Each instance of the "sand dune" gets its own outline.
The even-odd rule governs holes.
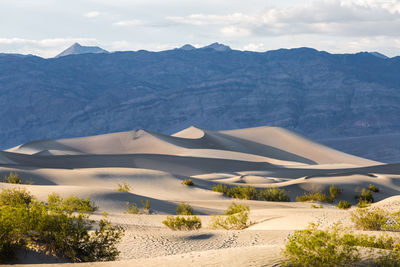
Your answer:
[[[275,127],[263,127],[225,131],[211,131],[190,127],[170,136],[143,130],[139,130],[88,137],[31,142],[0,152],[0,177],[12,172],[18,172],[24,181],[31,180],[34,185],[22,185],[43,200],[53,191],[65,196],[75,194],[82,197],[90,196],[101,209],[108,212],[112,221],[127,227],[127,236],[121,244],[122,260],[115,266],[127,266],[131,264],[150,265],[168,261],[172,265],[184,265],[189,262],[200,263],[211,263],[207,257],[211,257],[216,262],[219,253],[246,255],[256,263],[278,262],[278,252],[290,230],[304,228],[309,221],[321,222],[327,225],[338,220],[347,220],[348,212],[340,211],[330,204],[322,210],[311,209],[309,203],[284,203],[253,201],[244,201],[252,210],[251,217],[255,224],[244,232],[229,233],[207,229],[206,224],[212,214],[221,214],[232,200],[211,190],[216,183],[232,185],[251,185],[259,188],[282,187],[290,191],[291,200],[307,191],[327,190],[332,183],[344,189],[341,197],[355,204],[355,195],[364,187],[374,183],[382,190],[373,197],[379,202],[374,205],[400,205],[396,196],[400,191],[400,164],[384,164],[343,153],[321,145],[283,129]],[[182,202],[190,203],[205,223],[205,234],[207,243],[200,240],[183,242],[181,234],[172,234],[162,226],[161,222],[166,214],[174,214],[177,205]],[[123,214],[127,202],[139,203],[150,199],[152,216]],[[130,192],[116,192],[119,182],[130,185]],[[182,181],[189,178],[195,182],[193,187],[182,185]],[[165,240],[162,236],[171,236],[170,247],[165,247]],[[131,238],[136,235],[144,237],[134,243]],[[280,231],[272,242],[267,236],[273,235]],[[3,188],[16,186],[2,183]],[[267,255],[262,261],[259,255]],[[239,261],[232,261],[231,267]],[[187,233],[189,239],[193,234]]]

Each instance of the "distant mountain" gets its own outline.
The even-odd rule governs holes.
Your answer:
[[[385,59],[390,58],[385,55],[378,52],[369,52],[369,54],[373,55],[380,58]]]
[[[46,59],[35,57],[0,57],[0,144],[3,149],[34,140],[84,136],[142,128],[168,134],[175,132],[192,125],[207,129],[234,129],[265,125],[280,126],[314,139],[321,140],[365,136],[380,136],[400,133],[400,56],[385,59],[367,53],[347,54],[332,54],[308,48],[283,49],[261,53],[226,49],[223,53],[212,48],[187,50],[177,49],[159,52],[138,51],[134,52],[119,52],[107,54],[83,54],[75,56]],[[353,150],[363,156],[362,149],[368,146],[368,142]],[[398,153],[394,150],[386,155]]]
[[[92,53],[96,54],[101,53],[109,53],[109,52],[99,47],[95,46],[82,46],[78,43],[76,43],[71,46],[56,56],[56,58],[70,55],[74,55]]]
[[[185,44],[185,45],[179,48],[179,49],[183,50],[187,50],[186,51],[197,49],[195,47],[189,44]]]
[[[203,47],[203,49],[213,49],[217,51],[228,51],[232,49],[230,47],[216,42],[216,43],[211,44],[207,46]]]

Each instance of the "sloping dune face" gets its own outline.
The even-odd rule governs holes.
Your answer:
[[[63,194],[74,191],[82,195],[90,195],[112,210],[125,209],[122,203],[130,199],[151,198],[158,205],[154,209],[160,212],[170,213],[177,201],[225,200],[222,195],[211,190],[215,184],[242,185],[248,184],[259,188],[272,187],[283,187],[289,189],[292,199],[305,191],[324,190],[332,184],[338,184],[350,190],[348,198],[354,202],[354,188],[373,183],[387,189],[380,199],[397,193],[397,165],[386,165],[340,152],[321,145],[281,128],[273,127],[262,127],[225,131],[210,131],[191,127],[170,136],[142,130],[138,130],[88,137],[65,139],[36,141],[21,145],[0,153],[0,175],[5,175],[12,171],[17,172],[26,180],[30,179],[36,184],[30,188],[38,192],[48,192],[52,190]],[[131,193],[116,192],[117,184],[127,182],[133,189]],[[190,178],[195,182],[195,187],[188,187],[181,184],[182,180]],[[197,206],[198,211],[206,213],[213,211],[212,206],[204,207]]]

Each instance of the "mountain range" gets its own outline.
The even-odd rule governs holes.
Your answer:
[[[198,49],[188,44],[179,49],[157,52],[144,51],[109,53],[101,48],[88,51],[80,45],[66,53],[47,59],[34,56],[22,56],[4,53],[0,57],[0,145],[3,149],[38,139],[51,139],[84,136],[142,128],[167,134],[173,133],[192,125],[212,130],[233,129],[267,125],[283,127],[345,151],[379,161],[394,162],[400,159],[400,96],[400,57],[389,58],[379,53],[333,54],[309,48],[285,49],[263,52],[254,52],[233,50],[222,44],[217,43]]]

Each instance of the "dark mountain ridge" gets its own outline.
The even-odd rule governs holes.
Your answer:
[[[309,48],[283,49],[261,53],[226,49],[222,51],[202,49],[177,49],[159,52],[145,51],[71,55],[48,59],[37,57],[0,57],[0,126],[0,142],[2,149],[33,140],[83,136],[142,128],[169,134],[192,125],[208,129],[231,129],[267,125],[281,126],[317,140],[400,133],[400,57],[382,58],[366,52],[354,54],[333,54]]]

